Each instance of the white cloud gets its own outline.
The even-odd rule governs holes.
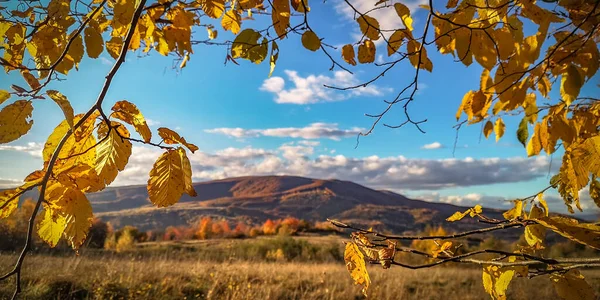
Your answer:
[[[549,161],[547,157],[526,158],[518,157],[512,158],[418,159],[409,159],[402,156],[383,157],[373,156],[357,158],[340,155],[320,155],[313,158],[315,151],[314,147],[295,143],[286,143],[274,151],[251,147],[239,148],[227,148],[211,154],[200,151],[189,155],[193,170],[194,180],[208,180],[242,176],[261,175],[292,175],[319,178],[333,178],[351,181],[374,188],[393,190],[409,190],[418,191],[460,187],[479,186],[500,183],[523,182],[546,176]],[[150,148],[135,146],[128,166],[124,172],[120,174],[117,180],[118,185],[146,182],[149,170],[161,151]],[[473,194],[459,197],[448,197],[438,200],[453,203],[482,201],[486,197]]]
[[[41,158],[42,156],[43,144],[34,142],[30,142],[25,145],[0,145],[0,151],[11,151],[22,152],[30,155],[36,157]]]
[[[332,77],[324,75],[309,75],[306,77],[302,77],[295,71],[285,70],[288,80],[286,90],[286,81],[281,77],[276,76],[265,80],[260,88],[260,90],[275,94],[275,103],[302,104],[307,104],[347,100],[352,97],[365,96],[380,96],[392,90],[389,88],[382,88],[372,84],[365,87],[360,87],[343,92],[334,90],[326,87],[324,85],[343,87],[355,86],[361,83],[359,79],[354,75],[344,71],[335,71]],[[293,87],[289,87],[290,83]]]
[[[147,125],[150,126],[156,126],[161,125],[161,122],[151,119],[146,119]]]
[[[434,143],[427,144],[422,146],[421,149],[431,150],[434,149],[439,149],[444,147],[441,143],[437,142],[432,142]]]
[[[351,5],[357,10],[362,13],[370,12],[366,15],[376,18],[378,20],[381,30],[384,31],[384,35],[389,36],[396,29],[405,28],[401,20],[398,16],[393,6],[379,8],[374,10],[374,2],[371,0],[348,0]],[[338,0],[335,6],[336,11],[345,19],[353,22],[358,15],[355,13],[354,9],[343,0]],[[401,2],[408,7],[413,15],[419,8],[419,5],[428,3],[428,0],[407,0]],[[358,39],[362,37],[358,30],[358,26],[355,26],[356,30],[353,35],[353,38]],[[375,42],[379,44],[385,41],[381,38]]]
[[[0,178],[0,189],[4,189],[13,188],[17,187],[23,184],[23,181],[19,180],[13,179]]]
[[[102,56],[100,57],[99,58],[100,62],[104,65],[112,66],[114,63],[115,62],[103,56]]]
[[[221,134],[237,138],[243,138],[264,136],[275,137],[286,137],[308,139],[316,139],[325,138],[335,140],[340,140],[341,138],[354,137],[364,129],[360,128],[340,129],[336,123],[313,123],[305,127],[289,127],[279,128],[257,129],[231,128],[217,128],[204,130],[209,133]]]

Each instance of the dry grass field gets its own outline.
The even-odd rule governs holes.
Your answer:
[[[182,247],[208,248],[212,251],[225,251],[229,242],[222,242],[224,248],[215,247],[213,242],[182,245],[177,247],[161,245],[142,245],[126,253],[115,253],[106,251],[84,252],[76,257],[72,252],[45,254],[34,254],[26,259],[23,272],[24,290],[21,299],[332,299],[336,300],[351,299],[363,299],[359,287],[354,286],[341,260],[299,262],[286,260],[255,261],[236,258],[223,260],[205,257],[205,252],[181,251]],[[385,271],[375,265],[369,268],[373,282],[369,291],[370,299],[489,299],[481,284],[481,271],[476,268],[438,268],[423,270],[409,270],[396,267]],[[509,299],[557,299],[548,278],[532,279],[516,278],[510,286]],[[600,292],[600,271],[586,271],[587,281]],[[0,254],[0,270],[8,270],[15,260],[15,254]],[[0,298],[5,299],[11,295],[14,286],[12,280],[0,284]]]

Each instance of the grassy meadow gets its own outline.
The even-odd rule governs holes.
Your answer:
[[[343,263],[341,237],[290,238],[264,237],[250,240],[218,240],[179,242],[143,243],[128,251],[117,253],[112,251],[85,249],[77,256],[72,252],[64,251],[37,252],[25,260],[23,272],[23,299],[363,299],[359,287],[353,285]],[[481,284],[481,271],[477,268],[459,268],[445,267],[422,270],[409,270],[396,267],[386,270],[374,265],[369,267],[372,283],[369,292],[371,299],[488,299]],[[531,279],[516,278],[511,285],[509,299],[555,299],[556,295],[548,279],[543,277]],[[0,268],[7,271],[16,260],[16,255],[3,252],[0,256]],[[0,284],[0,299],[9,298],[15,286],[12,279]],[[600,290],[600,271],[584,272],[590,284]]]

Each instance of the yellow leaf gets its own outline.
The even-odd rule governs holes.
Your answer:
[[[467,210],[463,212],[456,212],[451,216],[446,219],[446,221],[451,222],[458,221],[462,219],[466,216],[469,215],[470,217],[474,217],[482,213],[482,209],[481,205],[477,205],[472,208],[470,208]]]
[[[75,65],[76,69],[78,69],[79,64],[83,58],[84,52],[83,40],[81,36],[82,35],[77,35],[74,39],[69,48],[67,56],[72,60]]]
[[[258,42],[261,37],[260,33],[257,32],[252,29],[245,29],[235,38],[232,44],[231,51],[231,56],[234,58],[241,58],[249,60],[257,64],[261,63],[267,56],[268,52],[268,42],[264,37],[260,43]]]
[[[84,242],[91,226],[93,217],[91,205],[84,193],[76,189],[67,188],[62,195],[56,202],[65,219],[66,226],[64,230],[64,234],[65,238],[69,243],[73,249],[77,250]]]
[[[207,27],[208,38],[212,40],[217,38],[218,34],[218,31],[210,27]]]
[[[16,140],[27,133],[31,128],[33,124],[33,120],[28,120],[31,116],[33,109],[32,101],[23,100],[19,100],[3,108],[0,112],[0,143],[7,143]]]
[[[523,201],[521,200],[516,200],[512,202],[514,203],[514,207],[511,209],[503,213],[504,218],[508,220],[512,220],[522,216],[523,212]]]
[[[558,273],[560,272],[551,273],[550,278],[555,289],[559,297],[566,300],[592,300],[597,299],[594,290],[585,280],[584,276],[577,270],[573,269],[568,271],[565,273]]]
[[[89,26],[85,28],[84,32],[84,36],[85,46],[88,57],[93,58],[98,58],[104,49],[104,44],[102,35],[97,26],[92,26],[93,21],[91,21]]]
[[[37,227],[37,231],[39,236],[43,240],[51,247],[55,247],[63,234],[65,230],[66,226],[66,220],[65,216],[60,213],[58,209],[50,205],[44,205],[44,211],[45,211],[43,219],[38,223]]]
[[[493,69],[496,64],[497,60],[497,53],[494,42],[492,39],[491,33],[489,37],[483,30],[474,30],[471,45],[471,50],[477,62],[486,69],[489,70]]]
[[[409,59],[413,67],[417,68],[418,66],[422,69],[432,72],[433,65],[430,59],[428,58],[426,48],[421,46],[421,44],[412,38],[407,45],[407,50],[409,55]]]
[[[40,88],[41,86],[37,78],[30,73],[30,72],[26,70],[22,70],[21,73],[27,83],[32,89],[32,90],[36,90]]]
[[[125,0],[116,0],[114,5],[113,12],[114,15],[112,24],[113,30],[113,36],[124,36],[126,33],[135,11],[137,1]]]
[[[362,64],[368,63],[372,63],[373,62],[375,58],[376,48],[374,44],[371,40],[367,39],[358,47],[358,61]]]
[[[0,191],[0,219],[5,218],[9,216],[17,209],[19,201],[19,196],[23,191],[21,187],[17,188]]]
[[[535,219],[537,223],[559,234],[568,239],[588,246],[600,250],[600,225],[588,223],[580,223],[576,220],[565,217],[557,216],[555,217],[543,217]]]
[[[304,12],[310,11],[310,7],[308,5],[308,0],[292,0],[291,3],[293,9],[294,7],[294,10],[301,13],[306,13]]]
[[[578,97],[581,88],[584,82],[582,76],[574,65],[570,64],[566,69],[566,72],[562,74],[561,86],[560,91],[561,96],[568,106]]]
[[[492,299],[506,299],[506,291],[515,274],[515,270],[512,268],[501,268],[497,266],[489,265],[483,268],[483,273],[482,277],[485,290],[490,295]]]
[[[110,39],[110,40],[106,42],[106,48],[108,52],[114,59],[118,59],[119,56],[123,46],[123,40],[121,37],[115,36]]]
[[[378,40],[380,36],[379,27],[379,23],[376,19],[366,15],[361,15],[357,20],[358,23],[361,31],[363,35],[372,40]]]
[[[183,148],[179,147],[177,151],[180,156],[181,162],[181,169],[183,173],[184,185],[184,190],[188,195],[193,197],[197,196],[197,194],[192,184],[192,171],[190,162],[187,156],[186,152]]]
[[[498,48],[498,58],[501,60],[508,60],[515,50],[515,42],[513,38],[513,34],[511,32],[513,29],[507,26],[502,27],[494,30],[491,34],[495,41]],[[513,30],[518,31],[518,28]]]
[[[577,163],[585,167],[585,169],[592,173],[596,176],[600,176],[600,136],[599,135],[585,139],[581,145],[574,150],[574,152],[577,152]]]
[[[223,13],[225,9],[225,1],[223,0],[204,0],[202,1],[201,2],[201,7],[205,14],[211,18],[217,19],[220,18]]]
[[[11,97],[11,95],[8,91],[4,90],[0,90],[0,104],[4,103],[7,100]]]
[[[357,64],[355,58],[355,52],[353,46],[349,44],[347,44],[342,47],[342,58],[349,64],[354,66]]]
[[[398,51],[399,49],[402,45],[403,41],[406,37],[406,35],[403,30],[397,30],[389,37],[388,42],[388,47],[387,45],[388,52],[388,56],[390,56]]]
[[[290,4],[288,0],[273,0],[272,3],[272,10],[271,14],[272,18],[272,23],[275,31],[278,37],[282,39],[286,37],[287,29],[290,24]]]
[[[540,225],[530,225],[525,228],[524,235],[525,239],[530,246],[534,246],[538,244],[541,245],[545,237],[545,228]],[[544,210],[536,205],[532,205],[528,218],[531,219],[535,219],[546,216]]]
[[[98,114],[94,114],[87,119],[82,124],[66,141],[58,155],[59,161],[55,164],[60,165],[69,165],[86,164],[90,166],[95,166],[96,160],[96,140],[92,134],[94,127],[95,119]],[[63,120],[54,130],[48,138],[44,146],[42,153],[44,162],[48,162],[53,154],[62,137],[71,129],[66,120]],[[83,115],[79,114],[74,117],[74,123],[79,122]]]
[[[124,138],[129,138],[129,133],[125,126],[116,122],[112,122],[111,126],[114,127],[108,132],[108,136],[101,141],[96,147],[97,156],[95,166],[96,171],[102,183],[108,185],[114,181],[119,171],[124,170],[132,151],[132,146],[130,141]]]
[[[447,3],[446,8],[448,8],[448,9],[456,7],[458,3],[458,0],[449,0]]]
[[[45,93],[52,99],[57,103],[63,112],[64,115],[67,122],[71,128],[72,129],[74,125],[73,121],[74,117],[74,113],[69,101],[68,101],[67,97],[58,91],[54,90],[49,90]]]
[[[163,139],[166,144],[180,144],[185,146],[193,153],[199,149],[196,145],[187,142],[185,138],[181,137],[180,135],[173,131],[167,128],[161,127],[162,128],[158,128],[159,136]]]
[[[135,105],[125,100],[123,100],[115,103],[112,108],[113,112],[112,116],[134,126],[135,130],[141,135],[143,139],[146,143],[150,142],[151,138],[151,132],[144,117],[139,110]]]
[[[175,204],[180,198],[186,188],[186,184],[185,173],[183,169],[182,157],[179,152],[179,150],[168,150],[158,158],[150,172],[150,176],[147,187],[150,201],[155,205],[159,207],[165,207]]]
[[[362,293],[367,297],[367,291],[371,281],[368,273],[366,268],[364,256],[356,244],[352,242],[347,242],[345,248],[344,255],[344,259],[348,271],[355,284],[363,286]]]
[[[312,31],[305,31],[301,38],[302,43],[305,48],[312,51],[317,51],[321,46],[321,42],[317,35]]]
[[[395,3],[394,6],[396,12],[400,18],[401,18],[404,25],[409,31],[413,31],[413,27],[412,25],[413,21],[410,15],[410,10],[404,4],[400,3]]]
[[[486,139],[487,139],[493,130],[494,128],[494,126],[492,122],[488,120],[484,126],[483,132]]]
[[[238,12],[237,11],[232,9],[232,10],[227,11],[223,17],[221,23],[222,27],[227,31],[231,31],[233,34],[237,34],[240,30],[241,26],[241,19]]]
[[[470,47],[472,42],[471,35],[471,30],[462,27],[453,32],[456,37],[455,45],[457,54],[457,58],[462,61],[465,66],[469,66],[472,62],[472,53]]]
[[[505,129],[505,125],[502,120],[501,118],[498,118],[495,123],[494,127],[494,131],[496,136],[496,142],[498,142],[500,138],[504,135]]]
[[[528,143],[526,147],[526,150],[529,157],[537,155],[541,152],[542,149],[540,140],[539,135],[540,137],[540,125],[541,124],[537,123],[534,129],[534,133]]]
[[[270,62],[270,71],[268,77],[272,77],[271,76],[276,66],[277,60],[278,60],[279,50],[277,43],[274,41],[272,41],[271,49]]]

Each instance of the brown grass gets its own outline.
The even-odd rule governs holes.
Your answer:
[[[165,250],[162,254],[158,250],[153,256],[140,256],[138,251],[117,255],[110,252],[82,254],[78,257],[72,254],[54,256],[39,254],[28,257],[25,261],[23,273],[24,289],[22,299],[336,299],[363,299],[359,287],[353,285],[342,261],[317,263],[285,262],[258,262],[240,261],[212,262],[190,256],[174,257]],[[489,299],[482,287],[480,269],[437,268],[425,270],[408,270],[397,267],[386,270],[374,265],[369,267],[373,283],[369,290],[370,299]],[[548,277],[532,279],[517,278],[511,283],[509,299],[557,299]],[[589,283],[600,291],[600,271],[584,272]],[[0,283],[0,299],[9,297],[14,286],[12,279],[7,282]],[[17,257],[13,255],[0,255],[0,270],[8,270]]]

